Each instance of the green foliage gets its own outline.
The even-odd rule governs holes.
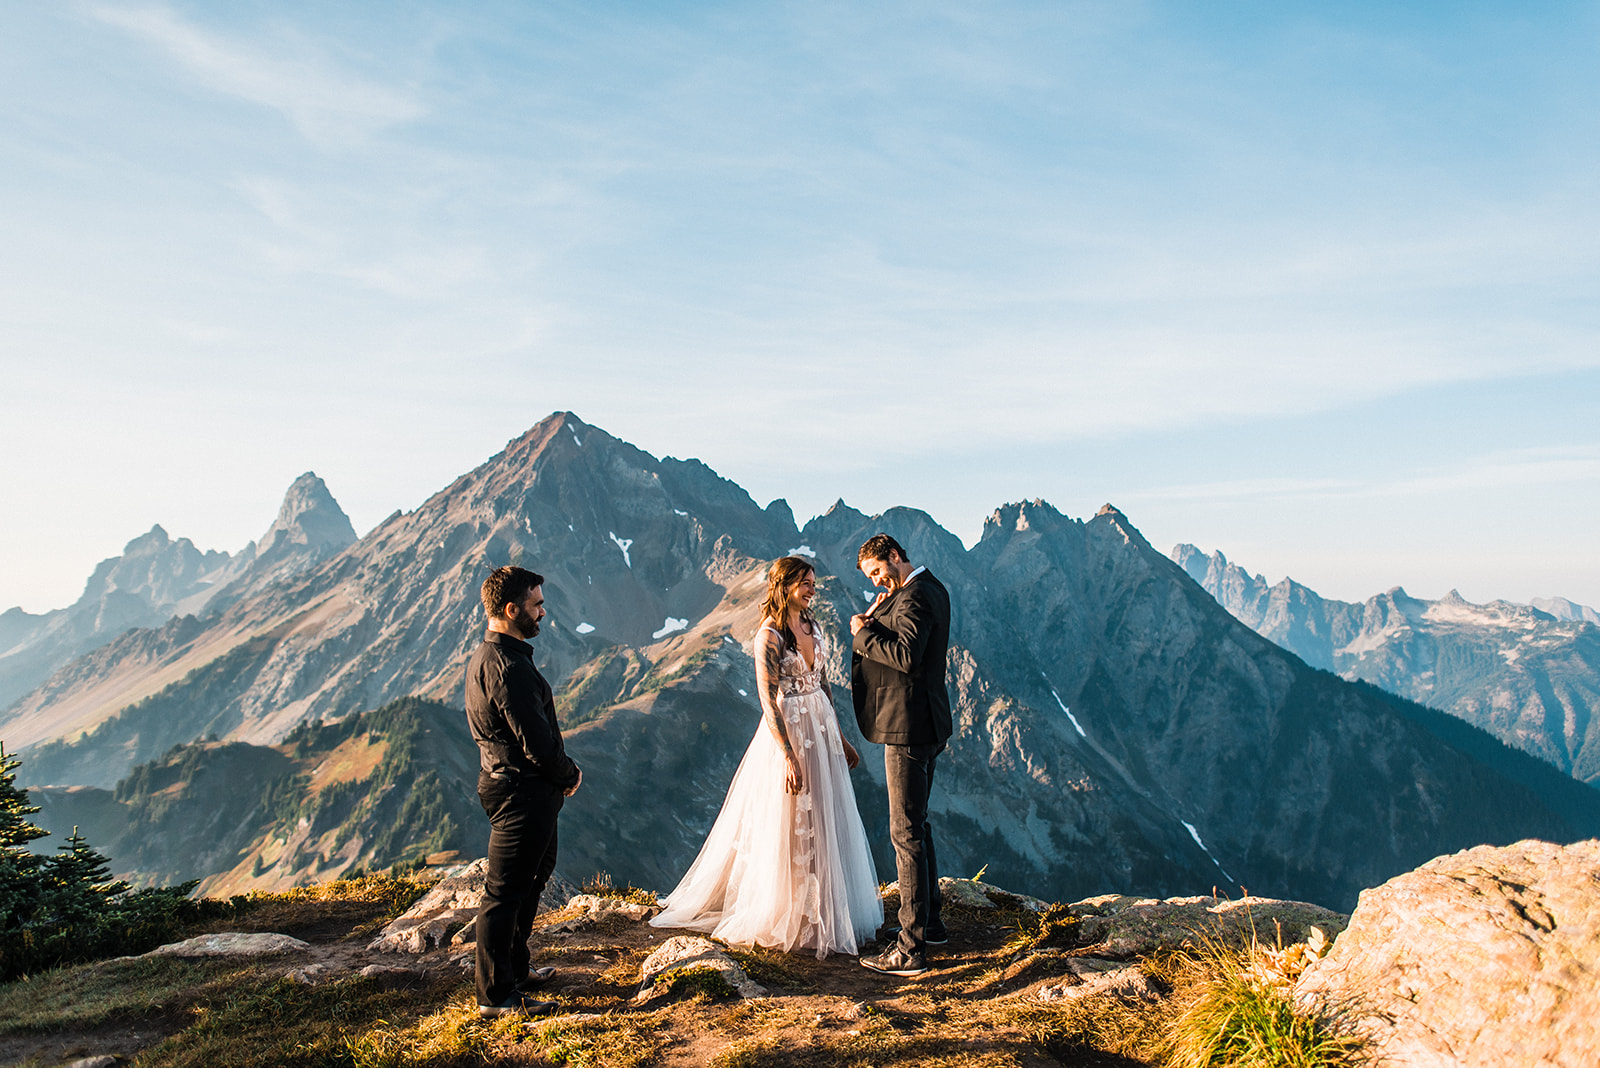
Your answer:
[[[14,786],[19,759],[0,756],[0,846],[0,958],[0,982],[60,964],[149,949],[169,939],[186,924],[213,915],[225,915],[235,906],[220,901],[190,901],[187,895],[197,883],[130,893],[127,883],[111,879],[105,857],[93,849],[76,828],[54,856],[39,857],[27,853],[23,844],[44,835],[25,818],[39,810],[30,804],[27,792]]]
[[[20,925],[21,919],[31,914],[37,904],[42,887],[41,874],[43,859],[26,848],[28,842],[47,836],[49,832],[32,823],[29,817],[40,812],[39,807],[31,804],[27,792],[15,786],[16,772],[22,761],[6,755],[0,742],[0,932],[7,932]]]

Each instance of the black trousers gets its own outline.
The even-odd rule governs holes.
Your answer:
[[[551,783],[525,776],[511,782],[480,774],[478,786],[479,799],[490,821],[485,890],[475,927],[477,996],[481,1005],[499,1005],[511,997],[518,983],[529,977],[530,960],[527,944],[542,892],[554,869],[557,852],[557,820],[565,795]]]
[[[937,757],[945,748],[943,742],[918,746],[885,745],[885,758],[891,840],[895,848],[900,895],[900,948],[909,952],[923,952],[928,925],[940,923],[941,906],[934,836],[928,822],[929,801]]]

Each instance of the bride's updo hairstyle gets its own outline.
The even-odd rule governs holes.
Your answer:
[[[788,648],[797,648],[796,639],[788,624],[789,604],[789,588],[808,574],[814,574],[816,568],[808,559],[795,556],[787,556],[775,560],[769,568],[766,594],[762,606],[763,616],[780,631]],[[802,610],[802,619],[808,624],[813,624],[813,615],[807,610]]]

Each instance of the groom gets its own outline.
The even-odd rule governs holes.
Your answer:
[[[926,972],[925,945],[945,944],[934,842],[928,822],[928,807],[936,760],[952,732],[952,718],[945,676],[950,620],[949,592],[928,570],[910,563],[902,546],[886,533],[871,537],[858,552],[858,566],[870,582],[884,589],[866,613],[853,616],[852,697],[860,729],[868,740],[884,744],[891,836],[896,855],[900,903],[897,944],[877,956],[860,958],[864,967],[891,975],[910,976]]]

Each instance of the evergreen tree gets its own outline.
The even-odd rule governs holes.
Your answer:
[[[28,842],[47,836],[49,832],[32,823],[28,817],[39,812],[39,807],[31,804],[27,791],[15,786],[16,772],[22,761],[6,754],[0,742],[0,931],[19,927],[37,908],[42,895],[42,868],[44,859],[28,850]]]
[[[106,914],[113,898],[129,890],[129,883],[111,878],[107,858],[93,849],[75,825],[72,834],[53,856],[45,858],[41,866],[41,894],[39,918],[43,922],[65,926],[92,923]]]

